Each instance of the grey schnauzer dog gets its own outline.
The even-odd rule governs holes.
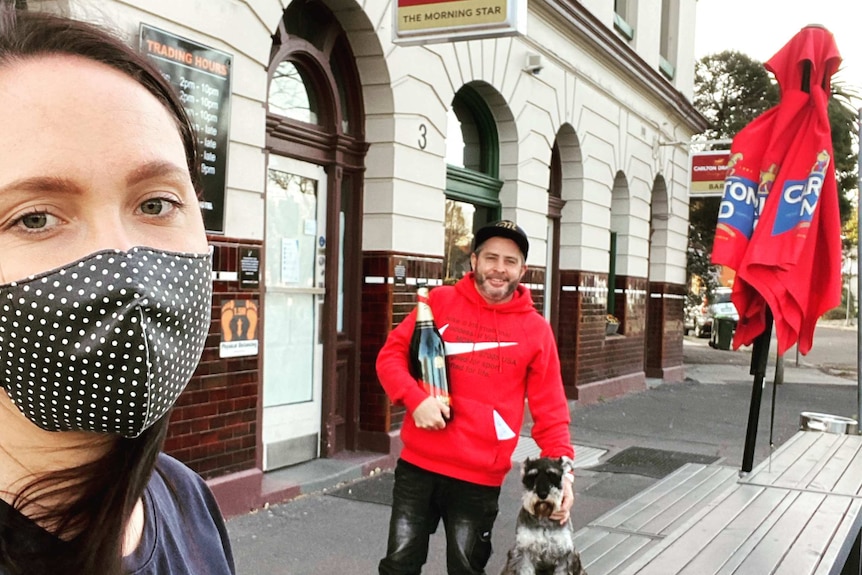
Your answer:
[[[572,526],[570,520],[561,525],[559,521],[549,518],[560,507],[563,495],[563,477],[570,460],[546,458],[527,458],[522,467],[523,502],[516,523],[516,544],[509,550],[506,565],[500,575],[587,575],[581,564],[580,557],[574,547]]]

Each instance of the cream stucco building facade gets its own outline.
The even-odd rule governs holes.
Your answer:
[[[528,0],[526,35],[407,46],[392,42],[392,0],[104,0],[28,1],[29,8],[55,10],[113,27],[137,45],[142,24],[227,55],[231,64],[221,110],[227,131],[218,153],[226,156],[223,189],[214,191],[225,215],[210,235],[216,262],[213,334],[197,375],[177,408],[167,449],[221,485],[217,491],[228,509],[250,507],[266,496],[265,472],[314,458],[358,450],[396,456],[402,408],[390,405],[374,376],[374,358],[388,331],[411,309],[416,281],[437,285],[459,277],[456,259],[478,225],[500,217],[516,221],[530,236],[527,285],[557,334],[568,397],[586,402],[643,388],[647,377],[682,380],[682,318],[688,223],[689,154],[686,143],[706,125],[691,103],[693,91],[695,0]],[[218,351],[231,319],[221,315],[227,301],[247,302],[257,329],[246,336],[259,342],[256,355],[227,357]],[[245,262],[260,261],[259,283],[242,282]],[[606,328],[608,313],[621,321],[615,334]]]

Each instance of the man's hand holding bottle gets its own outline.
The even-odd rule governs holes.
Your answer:
[[[412,416],[417,427],[421,429],[442,429],[446,427],[446,422],[449,418],[451,414],[449,406],[445,404],[435,397],[430,396],[419,404],[413,412]]]

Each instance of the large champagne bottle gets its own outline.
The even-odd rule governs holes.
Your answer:
[[[417,289],[417,309],[416,322],[410,345],[410,366],[412,374],[420,383],[424,390],[444,404],[450,407],[450,419],[451,417],[451,404],[443,340],[435,325],[433,315],[428,302],[428,288],[423,286]]]

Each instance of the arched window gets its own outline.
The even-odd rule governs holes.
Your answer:
[[[273,37],[271,77],[268,98],[268,113],[284,119],[297,121],[319,127],[315,134],[326,133],[351,136],[355,140],[362,140],[362,108],[361,85],[348,38],[335,17],[323,3],[308,0],[293,0],[285,10],[283,19]],[[289,136],[279,128],[270,131],[279,136]],[[331,148],[329,139],[319,145]],[[297,126],[300,131],[307,130],[308,126]]]
[[[470,256],[473,234],[479,227],[500,217],[499,193],[503,182],[498,179],[499,169],[499,143],[495,120],[483,98],[475,89],[468,85],[461,88],[456,94],[449,112],[446,153],[447,173],[444,266],[444,281],[452,284],[470,270]]]
[[[314,89],[292,61],[281,61],[274,72],[270,83],[268,104],[270,113],[281,115],[296,120],[311,124],[318,124],[318,101]]]

